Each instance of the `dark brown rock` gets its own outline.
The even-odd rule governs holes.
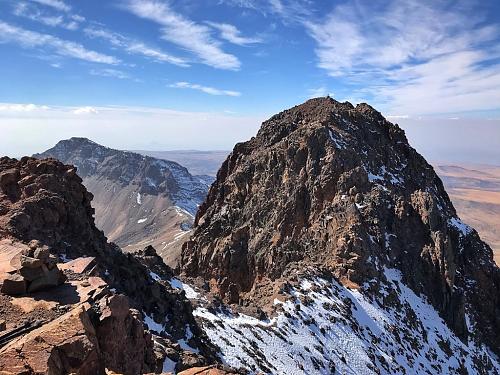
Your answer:
[[[23,268],[34,269],[41,268],[41,266],[45,263],[40,259],[39,259],[32,257],[21,255],[21,265]]]
[[[97,335],[101,352],[103,356],[105,367],[122,374],[140,374],[154,370],[154,364],[148,364],[147,356],[147,352],[152,349],[153,345],[150,334],[144,331],[141,315],[137,310],[130,310],[128,299],[124,296],[120,295],[115,295],[108,298],[104,298],[100,303],[100,309],[101,313],[97,327]]]
[[[34,250],[33,258],[39,259],[45,262],[49,259],[50,253],[48,247],[43,246],[45,247],[39,247]]]
[[[237,144],[220,169],[206,199],[196,215],[194,234],[183,247],[181,269],[187,276],[204,279],[226,302],[258,306],[272,301],[272,288],[265,289],[266,283],[283,281],[308,267],[326,270],[349,287],[383,277],[383,267],[400,269],[406,283],[419,294],[424,294],[458,335],[466,337],[464,307],[467,303],[479,324],[477,331],[496,353],[500,353],[500,323],[498,312],[500,304],[500,271],[493,261],[491,248],[482,241],[474,230],[462,224],[438,177],[431,166],[408,143],[403,130],[384,119],[382,115],[367,104],[340,103],[330,98],[317,98],[278,114],[263,123],[256,137],[246,142]]]
[[[42,267],[43,266],[41,266],[36,268],[22,267],[19,271],[20,274],[26,281],[30,282],[35,280],[44,276],[44,271]],[[48,270],[46,267],[45,268]]]

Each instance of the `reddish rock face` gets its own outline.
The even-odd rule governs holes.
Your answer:
[[[100,358],[99,346],[95,330],[84,307],[80,306],[50,323],[12,342],[0,350],[0,371],[18,374],[66,374],[75,372],[92,375],[105,373]]]
[[[247,142],[237,144],[218,172],[217,179],[196,215],[194,236],[182,248],[182,271],[189,276],[203,278],[228,302],[259,306],[265,299],[260,298],[269,281],[285,279],[310,267],[327,271],[351,287],[373,278],[383,277],[383,267],[396,268],[402,271],[406,283],[418,293],[425,294],[454,330],[461,336],[466,336],[464,309],[466,304],[474,311],[485,341],[500,354],[500,324],[498,310],[500,303],[500,272],[492,260],[492,251],[473,230],[459,220],[441,182],[430,165],[409,145],[404,133],[399,127],[385,120],[382,115],[367,104],[353,105],[319,97],[274,116],[263,124],[256,137]]]
[[[5,294],[12,295],[21,295],[26,293],[27,289],[27,283],[25,279],[21,275],[17,274],[7,275],[3,281],[2,288],[1,286],[0,292]]]

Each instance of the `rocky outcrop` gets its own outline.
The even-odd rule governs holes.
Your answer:
[[[108,239],[129,252],[140,250],[147,244],[153,245],[170,265],[175,265],[180,255],[180,247],[187,236],[192,223],[194,214],[206,195],[209,185],[204,180],[190,174],[187,169],[177,163],[129,152],[111,149],[100,145],[85,138],[73,138],[61,141],[57,145],[41,154],[35,154],[37,158],[55,158],[64,163],[74,165],[85,186],[94,195],[93,204],[97,227],[103,230]]]
[[[75,373],[82,374],[104,374],[106,368],[124,374],[140,374],[154,371],[156,366],[155,359],[147,355],[152,350],[153,342],[149,333],[144,331],[141,315],[138,311],[129,309],[128,301],[125,296],[113,295],[103,299],[96,305],[85,304],[78,306],[66,314],[14,341],[0,350],[0,371],[16,374],[30,374],[34,373],[61,374]]]
[[[264,122],[256,137],[247,142],[237,144],[219,171],[215,182],[196,216],[194,234],[184,246],[182,254],[182,271],[188,276],[204,280],[205,285],[228,302],[242,305],[259,306],[273,301],[273,295],[280,287],[275,285],[309,268],[325,270],[351,289],[374,279],[384,280],[384,269],[401,269],[404,280],[416,293],[425,295],[458,335],[463,338],[467,337],[466,310],[477,324],[476,334],[496,352],[500,353],[499,331],[500,271],[493,262],[491,249],[482,241],[474,230],[461,222],[433,168],[408,143],[403,130],[384,119],[382,115],[367,104],[340,103],[330,98],[317,98],[281,113]]]
[[[55,373],[67,373],[79,368],[78,373],[101,374],[96,369],[108,368],[114,371],[131,374],[161,371],[163,363],[168,355],[176,358],[174,365],[179,369],[216,363],[215,351],[198,326],[192,314],[192,307],[183,290],[171,285],[172,272],[151,247],[135,254],[123,253],[116,245],[109,243],[103,233],[95,227],[91,203],[92,195],[87,192],[73,166],[65,165],[55,159],[41,160],[26,157],[20,160],[5,158],[0,159],[0,234],[3,242],[2,251],[9,251],[6,262],[15,250],[28,251],[24,267],[48,255],[47,260],[56,258],[68,279],[67,283],[41,293],[27,290],[26,299],[21,301],[1,295],[0,319],[5,319],[8,326],[13,327],[25,316],[42,316],[44,326],[20,338],[29,340],[29,344],[14,348],[14,341],[6,348],[13,348],[1,368],[5,370],[27,365],[26,373],[35,373],[34,368],[54,368]],[[62,315],[70,319],[79,339],[70,345],[64,340],[74,334],[67,331],[64,336],[51,337],[50,332],[57,329],[49,324],[61,324]],[[31,307],[29,315],[17,306],[39,303],[49,310],[39,311]],[[85,303],[84,312],[71,315],[64,315],[68,309],[77,309],[77,303]],[[39,349],[45,355],[37,356],[30,348],[36,343],[42,343]],[[0,270],[12,273],[12,268],[1,265]],[[35,332],[46,332],[40,336]],[[6,281],[2,275],[1,284]],[[79,356],[71,351],[81,352]],[[179,342],[190,344],[181,346]]]
[[[80,374],[104,374],[104,368],[100,356],[99,345],[95,329],[84,306],[80,306],[70,312],[0,349],[0,370],[8,374],[65,374],[77,372]]]

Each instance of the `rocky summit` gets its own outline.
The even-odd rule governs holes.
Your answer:
[[[181,245],[188,237],[195,213],[206,195],[209,184],[204,176],[192,176],[187,169],[175,162],[159,159],[130,152],[111,149],[84,138],[75,138],[58,142],[54,147],[33,157],[42,159],[52,157],[64,163],[74,165],[85,186],[93,195],[92,205],[95,210],[95,218],[97,227],[103,230],[106,236],[126,251],[131,252],[139,250],[148,245],[154,246],[169,265],[176,266],[176,261],[179,257]]]
[[[500,348],[500,269],[494,264],[490,247],[480,239],[476,231],[461,221],[433,168],[409,144],[404,132],[367,104],[340,103],[330,98],[316,98],[278,114],[263,123],[255,138],[236,145],[220,169],[206,199],[196,215],[194,233],[182,250],[182,272],[195,283],[231,306],[231,311],[214,307],[199,308],[196,312],[210,338],[220,347],[227,363],[269,373],[445,373],[498,373]]]

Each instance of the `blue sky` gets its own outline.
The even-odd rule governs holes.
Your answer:
[[[401,0],[375,1],[247,0],[120,0],[113,1],[27,0],[1,0],[0,8],[0,123],[18,136],[21,127],[43,129],[44,124],[64,123],[77,126],[79,134],[99,134],[98,129],[116,122],[126,124],[133,130],[140,130],[140,126],[153,126],[151,137],[122,141],[124,147],[230,148],[233,143],[253,134],[260,121],[278,111],[299,103],[310,97],[329,94],[341,101],[368,102],[394,120],[438,118],[442,119],[496,121],[500,118],[500,1],[431,1]],[[29,144],[18,144],[9,151],[35,147],[36,139]],[[53,137],[38,137],[38,147],[53,141]],[[182,130],[197,140],[190,143],[181,140]],[[223,141],[215,139],[214,129],[226,136]],[[60,129],[61,134],[71,133],[70,129]]]

